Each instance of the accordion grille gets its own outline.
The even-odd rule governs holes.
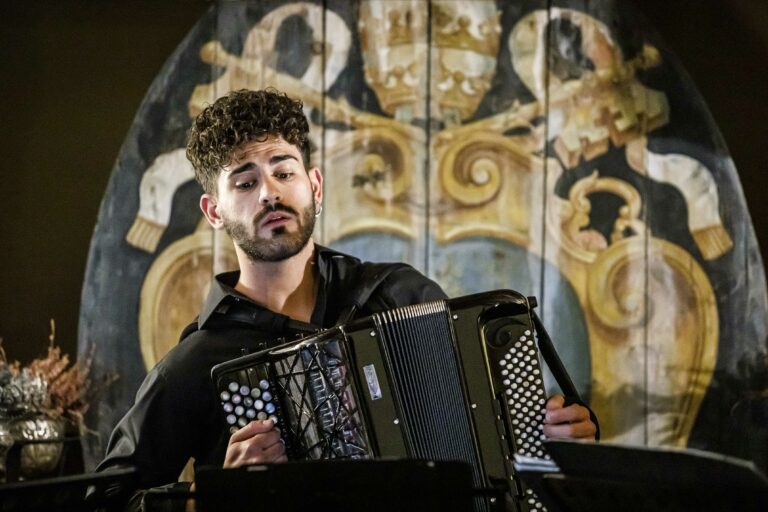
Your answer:
[[[438,301],[392,310],[376,315],[383,344],[391,366],[398,369],[393,376],[395,392],[403,417],[398,419],[402,424],[408,448],[414,458],[441,460],[456,460],[469,463],[473,469],[475,486],[480,487],[484,485],[473,441],[474,436],[466,407],[458,363],[453,346],[453,336],[447,309],[443,302]]]

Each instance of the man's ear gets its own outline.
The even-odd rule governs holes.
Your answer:
[[[209,224],[215,229],[221,229],[223,226],[223,220],[219,214],[219,211],[216,197],[208,193],[201,195],[200,202],[200,207]]]
[[[323,179],[322,174],[318,167],[313,167],[309,169],[308,174],[312,188],[313,192],[313,196],[316,204],[322,204],[323,195],[323,191],[322,187]]]

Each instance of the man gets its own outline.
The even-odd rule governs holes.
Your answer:
[[[326,328],[359,316],[396,307],[446,298],[439,286],[406,264],[364,264],[357,259],[316,245],[311,238],[315,222],[323,206],[322,171],[309,164],[308,124],[299,102],[270,89],[262,91],[235,91],[216,101],[197,117],[190,132],[187,153],[204,192],[199,205],[212,228],[225,230],[234,242],[240,270],[217,276],[196,323],[186,329],[179,344],[149,372],[137,395],[135,403],[115,429],[109,443],[107,456],[98,469],[129,465],[137,467],[145,488],[173,483],[189,458],[194,457],[196,465],[221,465],[229,467],[286,460],[284,447],[272,421],[254,421],[230,435],[210,380],[210,369],[216,364],[266,347],[269,343]],[[546,436],[594,439],[596,428],[587,408],[578,404],[564,406],[563,396],[554,396],[547,403]]]

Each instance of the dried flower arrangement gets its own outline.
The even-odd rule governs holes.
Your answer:
[[[85,432],[84,415],[94,397],[117,378],[113,375],[107,376],[96,382],[89,376],[93,358],[91,353],[84,361],[71,364],[68,354],[62,354],[61,348],[55,344],[55,322],[51,319],[51,328],[46,357],[36,358],[23,368],[18,361],[9,364],[0,337],[0,415],[19,414],[27,412],[42,413],[54,419],[62,418],[78,428],[81,434]]]

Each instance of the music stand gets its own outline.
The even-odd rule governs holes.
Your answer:
[[[318,510],[381,512],[402,511],[472,511],[472,477],[469,465],[458,462],[434,462],[410,460],[323,460],[319,461],[301,461],[227,469],[203,467],[196,474],[196,499],[199,510],[210,511],[279,510],[283,512]]]
[[[4,512],[46,512],[50,511],[67,512],[115,511],[122,510],[133,492],[137,488],[138,476],[136,470],[131,468],[98,473],[92,473],[11,483],[0,485],[0,509]]]
[[[678,450],[558,441],[546,441],[547,449],[555,464],[538,464],[534,461],[516,460],[515,465],[519,475],[537,494],[550,512],[594,512],[675,511],[718,512],[730,510],[749,511],[764,511],[768,505],[768,479],[747,461],[695,450]]]

